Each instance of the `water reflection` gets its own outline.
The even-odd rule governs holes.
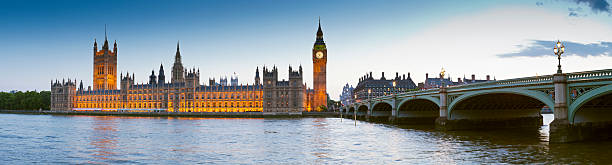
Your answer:
[[[587,163],[592,164],[610,164],[608,151],[612,146],[612,142],[599,142],[556,144],[548,144],[548,123],[553,119],[552,115],[544,115],[545,125],[538,130],[513,129],[474,131],[436,131],[432,125],[398,126],[357,121],[357,127],[354,120],[330,118],[250,119],[225,118],[221,119],[157,117],[69,116],[23,115],[10,115],[0,114],[2,128],[0,132],[8,136],[0,136],[0,158],[1,164],[46,163],[73,164],[91,163],[108,164],[240,164],[430,164],[496,164],[505,163],[528,164],[534,163],[555,164]]]
[[[328,135],[329,130],[328,126],[327,119],[323,118],[316,118],[312,120],[313,131],[312,129],[313,134],[314,135],[310,136],[312,143],[317,150],[315,150],[311,155],[315,156],[320,159],[325,159],[329,158],[328,155],[329,149],[328,149],[330,142],[327,135]],[[311,125],[306,125],[307,129]]]
[[[91,154],[94,158],[104,160],[109,159],[117,155],[116,151],[117,147],[117,138],[116,134],[117,132],[116,128],[118,123],[116,122],[117,117],[102,116],[98,116],[93,118],[92,123],[92,130],[89,144],[93,147],[93,153]]]

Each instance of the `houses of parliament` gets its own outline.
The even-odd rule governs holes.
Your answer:
[[[260,76],[259,67],[255,69],[254,83],[245,85],[238,84],[238,77],[231,77],[229,84],[226,77],[217,81],[213,78],[209,78],[208,85],[203,85],[200,81],[200,70],[193,68],[184,68],[181,58],[180,48],[178,43],[173,65],[170,74],[170,80],[166,81],[164,66],[160,65],[157,75],[153,69],[147,84],[135,84],[135,73],[117,74],[117,61],[118,51],[116,40],[111,51],[106,33],[104,43],[99,51],[97,41],[93,44],[93,90],[90,85],[86,90],[81,80],[77,87],[77,80],[51,80],[51,110],[58,111],[105,111],[128,112],[277,112],[298,113],[304,111],[319,111],[327,105],[326,80],[327,49],[323,40],[323,34],[320,21],[312,53],[313,63],[313,78],[314,88],[309,90],[303,81],[303,73],[301,65],[295,69],[289,66],[288,71],[288,80],[278,80],[278,67],[262,67]],[[120,89],[116,87],[118,80]]]

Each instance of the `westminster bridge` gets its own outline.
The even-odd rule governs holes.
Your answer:
[[[480,129],[528,127],[538,127],[542,125],[541,109],[546,106],[554,111],[554,119],[550,126],[550,142],[566,142],[612,138],[612,69],[606,70],[600,70],[529,77],[445,87],[396,94],[373,98],[342,107],[342,113],[345,117],[371,121],[380,121],[400,124],[429,123],[436,125],[436,129],[445,130]]]

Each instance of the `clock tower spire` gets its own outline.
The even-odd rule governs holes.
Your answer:
[[[316,37],[312,52],[313,64],[313,75],[314,95],[313,101],[311,105],[312,108],[318,111],[322,110],[321,107],[327,107],[326,81],[326,74],[327,54],[327,50],[326,45],[323,39],[323,34],[319,18],[319,24],[317,32]]]

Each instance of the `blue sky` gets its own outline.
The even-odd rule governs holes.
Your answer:
[[[230,76],[234,72],[238,73],[241,84],[252,83],[256,66],[279,66],[280,78],[286,78],[288,65],[303,65],[305,73],[304,78],[309,87],[312,82],[312,68],[311,51],[315,38],[318,17],[320,17],[328,49],[328,91],[333,99],[337,99],[343,85],[347,83],[354,85],[362,74],[372,70],[377,77],[383,71],[390,75],[410,72],[415,83],[423,81],[425,73],[437,74],[443,66],[452,78],[476,74],[479,79],[488,74],[502,79],[555,73],[556,67],[556,58],[546,54],[547,44],[557,40],[568,41],[567,58],[563,58],[564,71],[578,71],[611,68],[610,45],[612,38],[612,18],[607,0],[571,1],[552,0],[532,1],[398,1],[393,0],[375,1],[353,0],[315,1],[261,1],[257,0],[165,1],[7,1],[1,0],[0,5],[0,19],[4,23],[0,27],[0,65],[2,81],[0,85],[0,91],[16,90],[49,90],[50,79],[75,78],[83,81],[86,86],[92,83],[92,48],[95,37],[100,44],[104,38],[104,24],[107,24],[109,41],[118,43],[118,71],[136,73],[137,82],[146,82],[152,69],[157,70],[162,62],[168,76],[176,48],[176,42],[180,41],[184,66],[200,68],[203,84],[210,77]]]

